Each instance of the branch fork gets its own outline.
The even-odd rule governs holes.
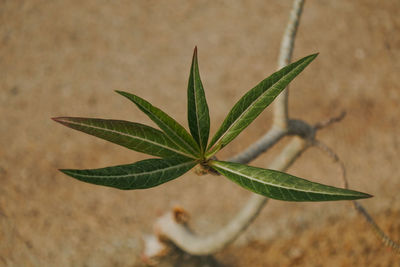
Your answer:
[[[192,255],[210,255],[222,249],[236,239],[253,221],[267,202],[268,198],[253,193],[246,203],[231,221],[218,231],[210,235],[198,236],[189,228],[189,214],[181,208],[175,208],[162,216],[154,223],[154,235],[145,237],[145,243],[144,259],[155,259],[166,254],[171,244]],[[291,140],[267,168],[276,170],[285,171],[309,146],[314,146],[322,150],[337,163],[341,168],[343,187],[347,188],[347,182],[344,165],[334,151],[316,139],[317,131],[327,127],[334,123],[341,121],[345,117],[345,112],[341,112],[339,116],[333,117],[315,124],[311,125],[302,120],[289,118],[288,111],[288,92],[287,87],[274,102],[273,125],[267,133],[241,153],[229,159],[229,161],[245,164],[253,160],[266,151],[286,136],[293,136]],[[282,40],[278,64],[278,68],[282,68],[290,63],[293,51],[295,37],[305,0],[294,0],[288,23]],[[399,253],[400,249],[399,244],[393,241],[381,230],[359,202],[353,201],[355,209],[363,216],[376,232],[385,245],[389,246]],[[201,167],[195,170],[196,174],[202,175],[210,173],[210,170]]]

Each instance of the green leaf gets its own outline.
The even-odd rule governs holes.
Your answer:
[[[140,152],[155,156],[173,158],[180,158],[184,157],[189,158],[193,158],[193,156],[181,151],[163,132],[148,126],[142,124],[118,120],[111,120],[87,118],[69,117],[61,117],[52,119],[68,127],[103,139],[128,148]]]
[[[132,101],[142,111],[152,120],[159,126],[170,139],[173,142],[182,150],[196,157],[199,157],[199,149],[198,145],[191,135],[187,131],[187,130],[176,121],[164,112],[158,108],[154,106],[145,100],[133,94],[121,91],[116,91],[116,92]]]
[[[346,200],[351,200],[371,197],[371,195],[351,190],[342,189],[313,182],[287,174],[282,172],[254,167],[249,166],[237,163],[214,161],[210,161],[209,163],[211,167],[234,182],[247,189],[261,195],[271,198],[288,201],[323,201]]]
[[[315,59],[318,54],[314,54],[303,58],[281,69],[265,79],[247,93],[237,102],[229,113],[219,129],[214,136],[209,144],[208,149],[218,143],[221,143],[221,149],[231,141],[239,134],[264,110],[287,86],[309,63]]]
[[[169,181],[182,175],[196,165],[197,161],[184,161],[176,159],[148,159],[131,164],[95,169],[80,170],[66,169],[61,169],[60,171],[72,177],[84,182],[126,190],[135,189],[143,189],[153,187]]]
[[[188,120],[190,131],[192,135],[199,145],[202,153],[203,154],[207,146],[209,136],[210,122],[209,112],[202,83],[200,77],[198,65],[197,54],[197,46],[194,51],[191,68],[190,75],[188,83],[188,88],[187,92],[188,96]]]

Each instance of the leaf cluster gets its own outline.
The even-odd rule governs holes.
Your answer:
[[[243,131],[285,88],[300,73],[316,58],[317,54],[305,57],[281,69],[262,81],[244,95],[233,107],[209,143],[210,121],[209,111],[199,71],[197,55],[197,48],[195,48],[191,65],[187,91],[187,104],[189,132],[173,118],[147,101],[131,93],[120,91],[115,91],[130,100],[157,125],[159,129],[138,123],[128,121],[73,117],[64,117],[52,118],[56,121],[71,128],[103,139],[136,151],[158,157],[144,160],[131,164],[95,169],[78,170],[74,169],[61,169],[62,172],[81,181],[125,190],[150,188],[172,180],[184,174],[198,164],[205,170],[211,170],[224,176],[241,186],[251,191],[271,198],[288,201],[318,201],[347,200],[371,197],[368,194],[334,187],[313,182],[281,172],[249,166],[242,164],[216,160],[214,155],[227,145]]]

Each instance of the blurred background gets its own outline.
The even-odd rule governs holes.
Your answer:
[[[191,225],[199,233],[212,233],[229,221],[245,202],[250,193],[222,177],[210,176],[199,177],[191,173],[156,188],[143,191],[123,191],[82,183],[59,173],[57,168],[96,168],[134,162],[146,156],[66,128],[49,119],[58,116],[76,116],[121,119],[155,125],[129,101],[116,94],[113,90],[125,90],[145,98],[186,125],[186,88],[193,49],[196,44],[199,50],[199,65],[211,115],[211,134],[215,131],[236,101],[248,90],[275,70],[281,37],[286,24],[292,1],[185,1],[181,0],[161,1],[150,0],[134,1],[86,1],[2,0],[0,7],[0,266],[141,266],[142,236],[151,232],[154,220],[174,205],[182,205],[191,215]],[[319,56],[290,86],[290,115],[314,123],[337,115],[343,110],[348,112],[344,120],[318,133],[318,138],[334,149],[346,164],[350,188],[372,194],[374,198],[362,201],[381,227],[396,241],[400,236],[400,129],[399,120],[400,82],[400,2],[394,0],[374,1],[319,0],[306,2],[295,46],[294,60],[319,51]],[[271,200],[253,224],[229,247],[215,256],[218,261],[227,266],[394,266],[399,260],[394,253],[381,245],[374,233],[352,208],[350,202],[316,203],[290,203]],[[317,149],[309,149],[288,171],[298,176],[336,186],[340,185],[338,166]],[[229,146],[217,155],[221,160],[240,152],[269,129],[271,121],[270,107]],[[284,145],[280,144],[250,164],[265,168]]]

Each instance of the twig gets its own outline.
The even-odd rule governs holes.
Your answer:
[[[400,254],[400,244],[394,241],[387,235],[384,232],[377,224],[363,206],[358,202],[357,201],[353,201],[353,205],[356,211],[363,216],[382,242],[385,246],[389,247],[394,250],[397,254]]]
[[[340,159],[339,157],[333,150],[323,143],[317,140],[313,140],[312,145],[324,152],[326,154],[333,160],[333,162],[338,164],[340,168],[341,174],[342,187],[346,189],[348,189],[348,181],[346,175],[346,169],[344,164]]]
[[[400,254],[400,244],[394,241],[387,235],[385,233],[379,226],[372,217],[363,206],[363,205],[356,201],[352,201],[354,209],[363,217],[364,217],[366,221],[369,225],[374,231],[385,246],[389,247],[395,251],[396,253]],[[317,140],[314,140],[313,145],[317,148],[326,153],[334,162],[339,164],[341,171],[341,178],[344,188],[348,190],[348,181],[346,177],[345,165],[334,151],[326,145]]]
[[[314,128],[317,130],[328,127],[329,126],[332,124],[340,121],[345,117],[346,113],[345,111],[342,111],[338,116],[330,118],[324,121],[319,122],[314,125]]]

